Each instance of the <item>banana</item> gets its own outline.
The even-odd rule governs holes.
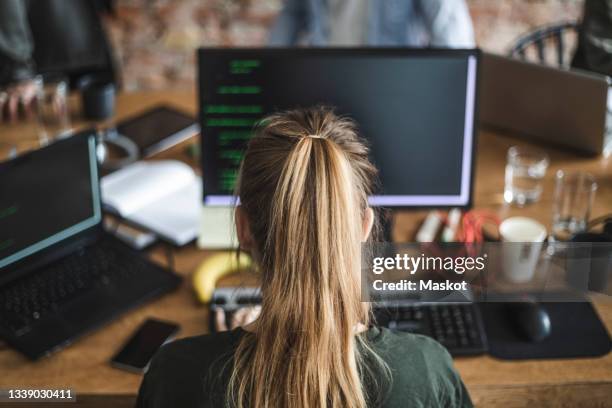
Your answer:
[[[193,276],[193,286],[199,301],[203,303],[207,303],[211,300],[215,287],[217,281],[222,277],[238,271],[249,268],[252,264],[252,260],[248,255],[241,253],[237,259],[235,252],[227,251],[221,253],[215,254],[209,257],[202,262],[196,270]]]

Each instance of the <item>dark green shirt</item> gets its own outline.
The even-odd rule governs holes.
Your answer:
[[[240,328],[233,331],[178,340],[163,347],[153,360],[141,386],[137,404],[137,408],[165,408],[176,407],[187,408],[224,407],[225,396],[228,377],[232,367],[232,356],[239,340],[246,332]],[[388,365],[392,372],[392,381],[389,388],[369,391],[371,400],[383,401],[380,406],[387,407],[473,407],[472,402],[459,376],[453,367],[451,357],[443,346],[428,337],[374,328],[368,331],[367,335],[373,349]]]

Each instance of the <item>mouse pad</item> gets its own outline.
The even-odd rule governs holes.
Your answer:
[[[605,355],[610,351],[612,344],[609,334],[590,302],[544,302],[539,305],[549,314],[551,325],[551,332],[549,336],[540,342],[531,342],[523,338],[508,315],[508,303],[479,303],[488,339],[488,353],[497,358],[510,360],[597,357]]]

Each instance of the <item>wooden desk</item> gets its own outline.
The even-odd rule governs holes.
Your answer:
[[[80,340],[76,344],[49,358],[33,363],[4,346],[0,350],[0,388],[15,387],[72,387],[77,390],[79,402],[85,406],[132,406],[142,377],[111,368],[108,363],[109,359],[138,326],[149,316],[180,322],[182,327],[181,336],[197,335],[207,331],[208,314],[206,307],[197,304],[192,293],[190,280],[186,279],[178,291],[122,317],[103,329]],[[588,359],[507,362],[488,357],[465,358],[457,359],[456,364],[476,404],[482,407],[519,407],[536,406],[597,407],[612,406],[612,353],[602,358]],[[551,165],[546,177],[544,195],[539,203],[522,209],[506,206],[502,198],[506,150],[512,145],[529,145],[525,142],[482,131],[479,139],[475,194],[475,208],[494,210],[501,218],[513,215],[523,215],[536,218],[549,227],[550,225],[554,173],[559,169],[589,171],[598,179],[599,187],[593,211],[593,217],[612,212],[612,159],[589,159],[550,149]],[[124,117],[161,102],[169,103],[195,113],[196,99],[192,92],[159,92],[121,95],[118,100],[118,118]],[[175,262],[178,272],[188,278],[195,268],[209,253],[191,246],[177,250]],[[412,237],[425,212],[417,211],[399,213],[394,236],[405,239]],[[0,126],[0,141],[10,141],[25,146],[32,146],[32,140],[25,140],[18,127]],[[593,299],[599,313],[609,330],[612,329],[612,301],[602,296]],[[185,157],[183,145],[164,153],[162,157]],[[152,258],[161,263],[165,262],[164,250],[157,248],[151,251]],[[243,277],[232,277],[224,283],[237,284]]]

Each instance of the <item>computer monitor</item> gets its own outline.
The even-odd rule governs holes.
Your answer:
[[[254,125],[263,117],[275,111],[318,105],[333,106],[339,114],[348,116],[355,120],[362,136],[370,143],[371,159],[380,171],[381,191],[369,198],[371,206],[398,207],[471,207],[472,198],[479,50],[437,50],[357,48],[353,49],[270,48],[266,49],[206,49],[198,51],[200,117],[202,134],[201,153],[203,180],[203,198],[205,206],[226,206],[234,203],[232,195],[245,146],[252,134]]]

